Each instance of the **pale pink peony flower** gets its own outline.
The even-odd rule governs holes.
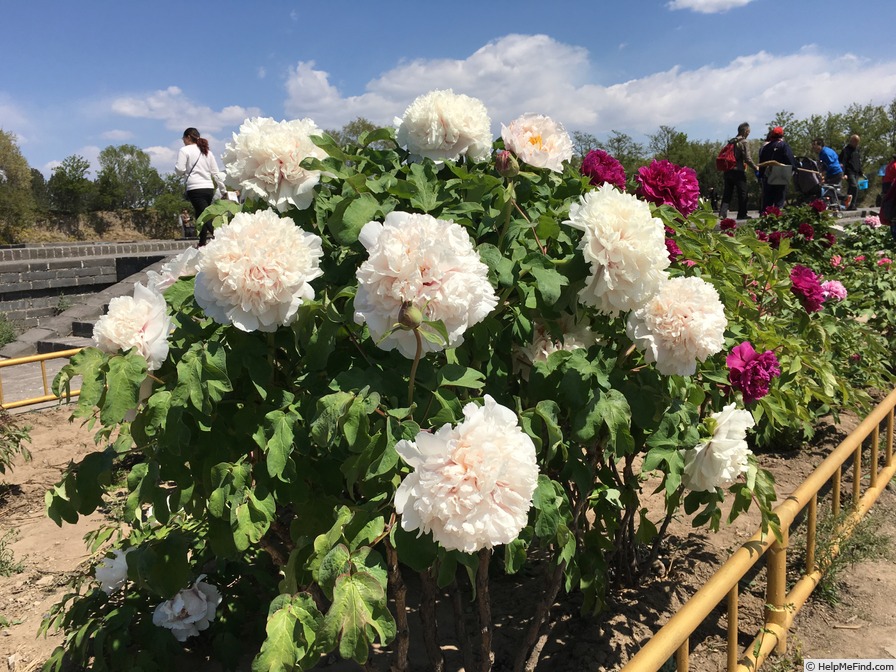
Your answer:
[[[217,606],[222,602],[222,596],[216,587],[203,582],[205,575],[200,575],[192,588],[179,591],[173,598],[158,605],[153,614],[153,625],[169,629],[178,641],[183,642],[191,636],[198,635],[200,631],[207,629],[215,617]]]
[[[546,361],[551,354],[558,351],[571,351],[582,348],[586,349],[598,342],[598,338],[587,323],[578,323],[572,316],[566,315],[559,320],[562,331],[558,341],[542,322],[535,322],[532,342],[525,346],[514,346],[514,371],[520,373],[524,379],[528,379],[529,370],[534,363]]]
[[[526,114],[513,121],[507,126],[502,125],[502,136],[506,148],[526,163],[537,168],[546,168],[555,172],[563,172],[563,162],[572,160],[573,149],[571,140],[563,125],[544,115]]]
[[[869,215],[863,219],[864,224],[872,228],[879,228],[882,224],[878,215]]]
[[[487,277],[487,266],[482,262],[465,229],[454,222],[437,219],[429,215],[394,211],[385,216],[384,223],[370,222],[362,228],[359,239],[370,255],[357,271],[358,287],[354,303],[356,324],[366,323],[375,342],[385,350],[397,349],[405,357],[414,358],[416,354],[416,337],[412,331],[398,330],[384,338],[399,320],[399,312],[406,301],[418,309],[428,321],[443,321],[449,335],[449,348],[462,344],[465,331],[485,318],[497,306],[497,297]],[[446,346],[423,339],[423,352],[441,351]]]
[[[220,324],[232,324],[241,330],[270,332],[293,321],[301,304],[314,298],[314,291],[309,282],[323,274],[318,265],[323,254],[320,238],[297,227],[293,221],[270,210],[251,213],[237,213],[230,223],[216,230],[216,235],[208,245],[202,248],[199,263],[200,270],[195,281],[195,299],[207,315]]]
[[[415,99],[398,122],[396,138],[399,145],[405,147],[411,155],[429,158],[435,161],[456,160],[463,155],[474,161],[482,161],[490,157],[492,145],[491,123],[487,110],[480,100],[461,94],[457,94],[450,90],[433,90]]]
[[[693,491],[713,491],[717,488],[727,487],[734,483],[740,475],[748,471],[748,457],[751,453],[747,446],[746,437],[747,430],[755,425],[752,414],[745,410],[737,410],[734,403],[724,406],[722,411],[711,414],[715,424],[712,438],[699,444],[694,448],[683,451],[685,464],[682,482],[685,487]]]
[[[627,321],[627,333],[638,348],[644,352],[646,362],[656,362],[656,367],[660,374],[690,376],[696,372],[696,361],[702,361],[721,350],[724,344],[724,332],[727,325],[724,308],[714,287],[699,277],[678,277],[666,281],[655,295],[646,301],[644,305],[630,314]]]
[[[831,256],[830,263],[833,268],[837,268],[843,265],[843,261],[841,255],[836,254]]]
[[[301,162],[308,157],[326,158],[327,154],[310,140],[311,135],[319,135],[324,132],[310,119],[283,121],[278,122],[271,118],[254,117],[245,121],[226,146],[223,158],[226,169],[228,185],[240,188],[248,196],[261,198],[282,213],[292,205],[301,210],[309,207],[313,200],[314,188],[320,181],[320,172],[301,168]]]
[[[161,293],[177,282],[180,278],[194,276],[198,271],[199,248],[189,247],[172,259],[163,264],[159,272],[147,271],[147,286]]]
[[[134,288],[134,297],[125,296],[113,298],[109,303],[108,312],[98,320],[94,327],[93,338],[98,348],[104,352],[113,353],[133,348],[147,360],[147,370],[152,371],[158,369],[167,357],[169,349],[168,338],[172,328],[172,322],[167,313],[167,306],[164,298],[159,292],[137,283]]]
[[[844,285],[840,282],[836,280],[831,280],[822,283],[821,287],[823,294],[825,300],[832,297],[840,301],[847,299],[848,293]]]
[[[525,526],[538,478],[535,447],[530,437],[521,430],[516,414],[486,394],[483,407],[471,402],[464,407],[464,420],[455,427],[445,424],[434,433],[419,432],[413,441],[401,440],[394,446],[401,458],[415,470],[400,483],[395,498],[396,511],[402,516],[401,526],[408,531],[419,530],[420,534],[431,532],[434,540],[446,549],[469,553],[514,541]]]
[[[582,196],[581,201],[570,206],[570,218],[565,223],[585,232],[579,246],[591,267],[591,275],[586,286],[580,291],[580,300],[611,316],[640,306],[655,293],[667,276],[665,270],[671,264],[665,241],[665,229],[661,220],[653,217],[647,203],[608,184],[604,184]]]
[[[134,550],[134,548],[129,548],[124,551],[117,549],[112,550],[112,557],[106,557],[95,567],[95,577],[102,591],[109,595],[121,589],[124,585],[127,579],[127,572],[128,570],[126,558],[128,554]]]

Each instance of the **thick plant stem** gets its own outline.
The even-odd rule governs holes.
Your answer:
[[[396,625],[397,630],[392,663],[389,672],[408,672],[409,632],[407,614],[407,589],[402,577],[401,570],[399,566],[397,552],[387,540],[385,544],[388,563],[388,581],[394,598]]]
[[[469,645],[470,641],[468,637],[466,625],[466,620],[464,616],[460,592],[457,585],[457,581],[455,579],[448,588],[450,596],[455,620],[455,631],[463,656],[465,670],[474,670],[475,668],[472,649]]]
[[[431,570],[420,573],[422,593],[421,597],[420,616],[423,625],[425,646],[429,660],[429,669],[435,672],[444,672],[445,664],[438,641],[436,610],[436,584],[434,575]]]
[[[518,651],[513,668],[514,672],[524,672],[524,670],[534,669],[540,654],[540,649],[535,646],[539,639],[539,634],[558,593],[562,580],[565,562],[554,566],[546,580],[546,584],[542,599],[538,603],[535,614],[526,635],[525,641]]]
[[[413,330],[416,340],[417,347],[415,356],[410,373],[409,380],[408,403],[408,407],[413,406],[413,400],[416,372],[422,355],[423,347],[422,339],[418,328]]]
[[[488,571],[491,554],[491,549],[484,548],[479,551],[479,564],[476,577],[477,599],[479,610],[480,642],[480,672],[490,672],[494,661],[494,655],[492,649],[492,621],[490,600]]]

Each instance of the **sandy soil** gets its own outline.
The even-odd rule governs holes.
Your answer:
[[[0,579],[0,615],[9,625],[0,627],[0,668],[20,672],[38,669],[62,637],[34,638],[43,615],[63,593],[66,581],[90,559],[81,537],[103,520],[97,513],[76,526],[58,527],[44,515],[43,495],[67,463],[94,449],[91,434],[85,428],[68,422],[68,409],[57,408],[19,415],[17,419],[31,425],[33,462],[18,464],[2,479],[13,487],[0,503],[0,536],[14,529],[18,538],[9,546],[23,571]],[[556,624],[544,645],[538,670],[563,672],[567,670],[616,670],[707,580],[728,555],[753,533],[756,518],[744,517],[714,535],[692,529],[686,520],[675,521],[670,528],[670,540],[654,579],[639,589],[614,594],[606,616],[596,619],[581,619],[576,599],[561,599],[551,613]],[[832,606],[813,598],[798,616],[790,636],[791,648],[790,663],[779,663],[776,672],[803,670],[799,657],[863,657],[896,658],[896,550],[888,558],[855,564],[843,572],[839,604]],[[779,497],[799,484],[856,423],[848,421],[820,432],[817,442],[803,450],[759,455],[759,460],[777,476]],[[493,584],[496,650],[511,651],[518,639],[519,614],[529,614],[524,595],[532,593],[531,587],[522,588],[521,577],[503,577]],[[724,670],[725,616],[721,606],[704,622],[692,638],[691,670],[702,671]],[[741,644],[746,647],[760,628],[765,570],[757,569],[743,588],[740,609]],[[879,532],[896,539],[896,496],[891,487],[876,505],[884,522]],[[462,665],[457,647],[448,643],[444,649],[450,670]],[[320,668],[331,670],[361,670],[357,666],[328,660]],[[386,668],[385,654],[374,663],[376,668]]]

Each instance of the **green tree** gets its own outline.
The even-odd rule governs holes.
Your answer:
[[[163,192],[163,182],[157,171],[150,164],[150,155],[133,145],[126,144],[118,146],[108,146],[99,153],[100,170],[96,183],[96,209],[124,209],[143,208],[149,206],[155,198]]]
[[[35,168],[31,168],[31,187],[32,195],[35,207],[38,211],[44,212],[50,209],[50,199],[47,181],[42,172]]]
[[[612,130],[606,141],[599,144],[598,148],[610,154],[622,164],[628,177],[632,176],[640,166],[645,165],[647,161],[644,147],[630,136],[620,131]]]
[[[71,155],[63,160],[60,165],[55,167],[48,183],[48,188],[51,204],[54,209],[67,213],[82,213],[87,211],[93,197],[94,185],[87,177],[90,166],[89,162],[83,157],[79,155]]]
[[[579,131],[574,131],[570,134],[573,146],[573,165],[580,166],[586,155],[592,150],[600,148],[600,143],[596,137],[590,133]]]
[[[19,149],[14,134],[0,130],[0,242],[14,242],[20,230],[29,226],[33,218],[34,202],[31,191],[31,169]]]
[[[343,146],[357,143],[361,135],[378,129],[380,127],[364,117],[359,117],[347,123],[340,129],[327,129],[323,132],[334,138],[339,145]],[[386,146],[382,143],[373,143],[373,148],[383,149]]]

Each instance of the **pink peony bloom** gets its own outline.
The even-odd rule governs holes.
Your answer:
[[[674,262],[677,258],[683,254],[681,250],[675,241],[670,238],[666,238],[665,242],[669,257],[670,262]]]
[[[804,308],[809,313],[821,311],[825,299],[820,280],[818,276],[809,268],[799,265],[795,265],[790,274],[792,285],[791,290],[797,297]]]
[[[824,282],[821,286],[824,298],[826,300],[831,297],[833,297],[840,301],[844,300],[847,296],[847,291],[844,285],[841,282],[834,280]]]
[[[840,268],[843,264],[842,260],[842,256],[835,254],[830,259],[830,263],[833,268]]]
[[[869,215],[863,219],[864,224],[865,224],[872,228],[878,228],[882,225],[880,219],[878,215]]]
[[[626,188],[626,178],[624,169],[617,159],[603,150],[590,150],[584,159],[581,168],[581,173],[590,178],[590,183],[596,187],[606,183],[612,184],[622,191]]]
[[[877,265],[879,266],[890,265],[892,262],[892,260],[886,257],[883,257],[877,261]]]
[[[649,166],[639,168],[636,178],[638,184],[637,195],[647,201],[658,205],[669,204],[685,216],[695,211],[699,203],[699,185],[696,173],[692,168],[679,166],[667,160],[658,161],[654,160]]]
[[[814,228],[808,223],[804,223],[799,224],[798,231],[799,235],[803,236],[808,242],[814,239]]]
[[[815,199],[809,204],[818,214],[827,210],[827,205],[823,199]]]
[[[727,357],[726,362],[729,369],[729,377],[732,387],[742,392],[745,404],[760,399],[768,394],[770,380],[781,375],[779,363],[773,352],[768,350],[761,354],[757,354],[749,340],[735,347]]]
[[[861,262],[865,260],[867,256],[863,255],[859,255],[854,258],[854,261],[859,262]]]

